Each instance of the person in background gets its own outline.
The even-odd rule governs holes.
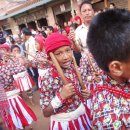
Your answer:
[[[115,9],[116,7],[117,6],[113,3],[110,3],[109,9]]]
[[[70,26],[68,26],[67,22],[64,22],[64,30],[65,30],[68,35],[70,31]]]
[[[38,84],[38,82],[41,78],[42,75],[44,75],[45,68],[46,64],[45,66],[47,59],[47,57],[44,46],[45,40],[45,38],[41,35],[35,35],[35,39],[36,41],[35,45],[37,50],[34,60],[32,62],[32,66],[38,69],[38,77],[34,79],[36,79],[36,86],[34,90],[32,91],[34,92],[40,88],[40,84]]]
[[[13,35],[14,41],[15,41],[15,45],[18,45],[20,47],[20,51],[21,55],[24,55],[24,52],[22,44],[23,44],[22,40],[20,36],[21,35]]]
[[[88,31],[89,27],[91,21],[94,16],[94,10],[92,4],[88,1],[84,0],[86,1],[83,1],[80,5],[79,10],[80,8],[80,12],[83,23],[75,30],[75,36],[77,41],[81,41],[80,42],[79,44],[84,48],[87,48],[86,44],[87,36]]]
[[[51,35],[54,31],[54,28],[51,26],[47,26],[47,36]]]
[[[2,29],[0,27],[0,39],[4,37],[4,35]]]
[[[26,127],[24,126],[29,126],[32,122],[37,120],[37,119],[34,113],[30,108],[28,105],[26,105],[22,98],[19,95],[20,91],[19,87],[15,84],[14,75],[21,73],[27,70],[26,69],[26,68],[20,64],[16,63],[10,56],[10,49],[9,45],[5,44],[1,44],[3,45],[0,45],[0,50],[2,53],[0,67],[0,113],[6,125],[9,130],[23,129]],[[3,87],[3,91],[2,89]],[[8,102],[5,102],[6,101]]]
[[[22,37],[25,43],[25,48],[28,54],[26,54],[26,58],[30,61],[28,62],[32,62],[33,61],[36,54],[36,50],[37,52],[35,44],[36,43],[35,39],[32,35],[31,31],[27,28],[23,28],[22,31]],[[36,82],[38,79],[38,69],[34,67],[30,66],[31,67],[27,67],[29,68],[27,69],[29,74],[35,82],[36,85],[38,83]],[[34,93],[30,93],[30,95],[29,95],[31,98],[32,100],[32,94]],[[33,102],[32,103],[33,105]]]

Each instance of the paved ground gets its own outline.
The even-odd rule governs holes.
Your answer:
[[[49,123],[49,119],[48,118],[44,118],[44,117],[41,111],[39,103],[39,92],[38,91],[34,93],[33,100],[35,105],[33,106],[30,104],[28,98],[24,95],[26,94],[23,94],[25,102],[30,106],[35,113],[38,119],[37,121],[32,123],[33,124],[28,127],[25,128],[25,130],[30,130],[30,126],[33,128],[33,130],[48,130]],[[7,130],[7,129],[4,124],[2,124],[3,130]]]

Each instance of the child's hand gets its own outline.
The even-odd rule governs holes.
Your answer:
[[[89,90],[85,89],[80,91],[82,92],[81,93],[82,97],[86,98],[86,99],[90,98],[91,94],[91,92]]]
[[[70,97],[75,94],[75,90],[73,85],[71,84],[73,83],[70,83],[64,86],[63,87],[60,93],[62,99],[66,99]]]

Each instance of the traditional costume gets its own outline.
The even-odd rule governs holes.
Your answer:
[[[6,63],[2,63],[1,61],[0,68],[0,86],[4,88],[4,90],[6,93],[7,98],[9,107],[9,111],[7,113],[7,111],[3,109],[2,114],[2,116],[6,124],[9,129],[9,130],[22,129],[23,129],[24,126],[27,126],[33,122],[31,121],[36,121],[36,117],[32,110],[28,107],[19,95],[20,90],[16,85],[14,82],[13,74],[14,75],[15,75],[24,71],[25,71],[25,68],[23,66],[16,64],[11,61],[8,60]],[[0,98],[2,95],[1,93]],[[1,50],[1,45],[0,48]],[[5,94],[4,92],[3,94]],[[3,46],[2,47],[3,49]]]
[[[110,130],[125,130],[130,129],[130,82],[127,82],[123,84],[121,84],[116,81],[112,79],[106,74],[105,73],[100,77],[102,77],[102,81],[98,84],[97,85],[93,85],[94,90],[93,93],[91,108],[91,112],[93,120],[93,125],[99,130],[105,130],[103,129]]]
[[[86,84],[88,90],[89,88],[92,92],[92,98],[88,100],[87,101],[87,105],[90,109],[91,110],[91,114],[93,125],[94,127],[95,125],[95,129],[102,130],[106,129],[107,130],[128,130],[126,129],[130,127],[130,93],[130,83],[128,82],[124,84],[120,84],[116,81],[112,79],[105,73],[100,69],[90,53],[89,54],[87,53],[86,57],[83,57],[81,61],[81,68],[80,68],[82,76]],[[99,72],[96,78],[95,72]],[[99,80],[96,80],[97,77],[98,77]],[[88,56],[90,57],[88,59],[87,55]]]
[[[63,69],[64,74],[68,82],[72,83],[75,87],[76,94],[70,99],[71,101],[70,103],[67,99],[67,102],[63,101],[60,107],[57,107],[58,104],[61,103],[61,102],[58,101],[61,100],[59,94],[60,93],[63,86],[63,83],[55,67],[56,66],[50,65],[44,76],[43,76],[40,85],[41,83],[41,89],[40,100],[41,108],[44,109],[51,103],[53,107],[54,111],[54,115],[51,115],[50,120],[50,130],[69,130],[67,129],[76,130],[90,130],[91,128],[91,124],[84,105],[82,101],[83,101],[83,99],[80,94],[80,91],[81,87],[79,84],[78,78],[73,65],[72,65],[67,69]],[[52,52],[59,48],[63,46],[71,46],[70,42],[67,37],[57,33],[55,33],[53,34],[47,38],[46,42],[45,47],[47,54],[49,54],[49,52]],[[55,105],[55,109],[54,107]]]

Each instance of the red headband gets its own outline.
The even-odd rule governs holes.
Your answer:
[[[50,35],[50,37],[49,35],[45,41],[45,48],[47,55],[49,52],[53,52],[57,49],[63,46],[71,46],[71,43],[69,39],[65,36],[61,34],[57,33],[54,33]]]
[[[8,52],[10,49],[9,45],[5,44],[0,44],[0,49],[4,48],[4,50],[5,48]]]
[[[44,46],[45,40],[45,38],[41,35],[35,35],[35,40],[39,43],[40,47],[40,51],[42,51]]]

